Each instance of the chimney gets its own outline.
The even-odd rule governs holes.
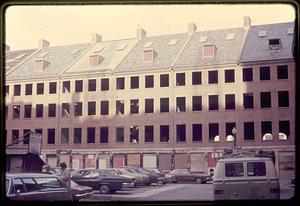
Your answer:
[[[138,27],[137,30],[137,38],[140,39],[146,37],[146,31],[142,28]]]
[[[10,46],[6,45],[5,46],[5,50],[6,52],[10,51]]]
[[[188,34],[190,35],[197,31],[197,26],[193,23],[189,23],[188,26]]]
[[[43,39],[40,39],[38,42],[38,49],[42,49],[50,47],[49,46],[49,42]]]
[[[92,44],[97,43],[102,41],[102,36],[98,35],[100,34],[94,33],[92,35],[92,43],[91,41]]]
[[[251,20],[249,16],[244,16],[244,27],[245,29],[249,29],[251,25]]]

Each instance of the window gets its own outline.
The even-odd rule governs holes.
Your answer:
[[[153,61],[154,54],[153,50],[148,50],[144,51],[144,61]]]
[[[109,113],[109,101],[101,101],[100,103],[101,111],[101,115],[108,115]]]
[[[5,88],[5,94],[6,96],[9,95],[9,85],[6,85]]]
[[[125,88],[125,78],[123,77],[119,77],[121,78],[117,78],[116,84],[116,88],[117,90],[121,90]]]
[[[268,136],[264,137],[265,134],[272,134],[272,122],[270,121],[262,121],[261,124],[261,135],[263,138],[263,140],[272,140],[272,139],[271,135],[270,137]]]
[[[216,70],[214,71],[208,71],[208,83],[211,84],[217,84],[218,82],[218,71]]]
[[[247,175],[250,176],[266,176],[266,167],[265,162],[248,162],[247,165]]]
[[[145,142],[153,142],[154,140],[154,126],[145,126]]]
[[[261,92],[260,95],[261,100],[260,102],[261,104],[261,108],[271,108],[271,92]]]
[[[154,86],[154,76],[152,75],[147,75],[149,76],[145,76],[145,88],[153,88]]]
[[[202,111],[202,96],[193,96],[192,99],[192,110],[195,111]]]
[[[233,138],[235,138],[232,132],[232,129],[237,126],[236,125],[234,122],[230,122],[225,124],[226,130],[226,138],[228,138],[228,139],[225,140],[227,141],[231,141],[231,139],[229,138],[227,137],[231,135]],[[234,139],[232,140],[234,141]]]
[[[62,103],[62,116],[65,117],[69,117],[70,115],[70,104],[68,103]]]
[[[5,117],[7,120],[8,114],[8,106],[6,104],[5,109]]]
[[[176,106],[177,104],[176,111],[179,112],[185,112],[186,110],[186,108],[185,97],[176,97]]]
[[[55,117],[56,115],[56,104],[48,104],[48,117]]]
[[[94,101],[90,102],[88,102],[88,115],[95,115],[96,113],[96,102]]]
[[[100,127],[100,143],[108,143],[108,134],[109,130],[108,127]]]
[[[44,83],[37,83],[37,91],[36,89],[37,93],[35,94],[39,95],[44,94]]]
[[[255,138],[254,126],[254,122],[244,122],[244,140],[254,140]]]
[[[214,55],[214,45],[203,45],[203,57],[213,57]]]
[[[96,91],[96,79],[91,79],[89,80],[88,81],[88,91]]]
[[[101,79],[101,91],[108,91],[109,89],[109,79],[107,78],[103,79]]]
[[[253,102],[253,93],[244,93],[243,96],[243,105],[245,109],[250,109],[254,107]]]
[[[24,185],[26,189],[26,192],[31,192],[38,191],[40,189],[36,183],[35,183],[33,179],[29,178],[23,178],[22,180]]]
[[[160,125],[160,142],[169,142],[169,125]]]
[[[200,72],[192,72],[192,85],[198,85],[202,84],[202,73]]]
[[[137,126],[130,126],[130,143],[138,143],[139,141],[139,127]]]
[[[209,95],[209,110],[218,110],[218,95]]]
[[[134,100],[130,100],[130,113],[133,114],[138,114],[139,112],[139,100],[137,99],[132,99]]]
[[[145,113],[153,113],[154,111],[154,99],[145,99]]]
[[[160,87],[169,87],[169,74],[161,74],[160,77]]]
[[[74,144],[81,144],[82,140],[82,129],[80,128],[74,128]]]
[[[186,125],[176,125],[176,138],[177,142],[185,142],[186,140]]]
[[[192,139],[193,137],[193,142],[202,141],[202,124],[193,124],[192,126],[192,130],[193,134],[191,135],[193,135]]]
[[[289,107],[289,92],[287,91],[278,91],[278,107]]]
[[[270,67],[260,67],[260,80],[270,80]]]
[[[32,130],[28,129],[24,129],[23,132],[23,137],[24,139],[23,144],[29,144],[30,132]]]
[[[38,118],[42,118],[43,116],[43,104],[36,104],[36,117]]]
[[[116,103],[116,113],[117,115],[124,114],[124,100],[117,100]]]
[[[138,76],[134,76],[132,77],[131,78],[131,89],[138,89],[139,87],[139,77]]]
[[[225,83],[228,83],[235,82],[235,76],[234,69],[229,69],[231,70],[225,70]]]
[[[226,94],[225,97],[225,109],[227,110],[231,110],[235,109],[235,94]]]
[[[15,191],[20,190],[22,194],[23,193],[26,192],[25,188],[21,180],[22,179],[17,178],[19,179],[15,179],[14,182],[14,189]]]
[[[61,128],[61,143],[64,144],[68,144],[69,142],[69,128]]]
[[[52,128],[47,130],[48,134],[48,136],[47,143],[50,144],[55,144],[55,129]]]
[[[12,143],[14,144],[18,144],[19,138],[19,130],[14,129],[13,131],[12,129]]]
[[[160,110],[161,114],[163,112],[169,112],[169,98],[160,98]]]
[[[88,127],[87,130],[87,143],[95,143],[95,128],[93,127]]]
[[[123,144],[124,140],[124,128],[123,127],[120,127],[116,128],[116,142],[120,142],[118,143],[122,142]]]
[[[56,94],[57,87],[57,83],[55,82],[49,82],[49,94]]]
[[[63,81],[63,93],[70,93],[70,81]]]
[[[20,105],[13,105],[13,119],[17,119],[20,118]]]
[[[214,141],[215,137],[219,135],[219,127],[218,123],[210,123],[209,126],[209,141]]]
[[[176,76],[176,86],[184,86],[185,84],[185,73],[177,73]]]
[[[244,176],[244,172],[243,163],[225,163],[225,176],[228,177],[239,177]]]
[[[279,136],[280,141],[281,140],[285,140],[288,139],[290,134],[290,121],[286,120],[288,121],[279,121],[279,133],[281,133],[285,135],[286,135],[286,139],[285,138],[284,136],[283,138]]]
[[[277,79],[288,79],[288,66],[286,65],[278,65],[277,68]]]
[[[14,85],[14,96],[20,96],[21,90],[21,85]]]
[[[32,84],[26,84],[25,87],[25,95],[32,95]]]
[[[34,178],[36,182],[38,185],[39,189],[40,189],[44,190],[42,189],[57,188],[61,188],[61,184],[56,177],[46,177],[48,178],[42,177],[44,178]]]
[[[43,130],[41,129],[35,129],[35,132],[42,135],[43,134]]]
[[[24,105],[24,118],[31,118],[32,109],[32,105]]]
[[[82,92],[83,90],[83,80],[75,80],[75,92]]]
[[[74,116],[82,116],[82,102],[75,102],[74,105]]]
[[[281,46],[280,39],[269,39],[269,49],[272,50],[279,50]]]
[[[251,68],[243,68],[243,82],[253,81],[253,69]]]

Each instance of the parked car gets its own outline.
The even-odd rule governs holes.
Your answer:
[[[211,179],[209,175],[205,175],[200,173],[193,173],[191,172],[187,169],[178,169],[171,171],[172,172],[166,174],[166,176],[170,182],[176,183],[179,182],[194,182],[199,184],[204,183],[205,183]]]
[[[129,166],[125,166],[124,168],[132,170],[138,173],[143,174],[148,176],[150,181],[147,183],[145,184],[147,185],[151,185],[152,183],[156,183],[157,185],[158,181],[158,175],[149,171],[149,170],[139,167]]]
[[[136,185],[140,186],[143,185],[149,184],[150,182],[149,176],[144,174],[138,173],[130,169],[126,168],[116,168],[116,169],[124,174],[133,176],[136,180]]]
[[[158,169],[149,169],[149,171],[158,175],[158,180],[157,184],[160,185],[169,183],[168,182],[168,180],[165,173]]]
[[[110,174],[108,171],[107,171],[99,169],[82,169],[84,170],[80,170],[74,174],[73,175],[71,179],[78,184],[92,187],[95,190],[99,190],[102,194],[114,193],[118,190],[121,190],[123,185],[124,179],[125,178]]]
[[[83,198],[89,197],[93,192],[91,187],[80,186],[73,183],[70,188],[55,175],[51,174],[39,173],[16,173],[12,174],[8,173],[6,175],[6,194],[7,198],[12,200],[29,201],[77,201]]]
[[[123,187],[136,187],[136,178],[134,176],[127,173],[127,174],[121,171],[116,168],[107,168],[109,169],[105,169],[109,172],[114,175],[119,176],[124,178]]]

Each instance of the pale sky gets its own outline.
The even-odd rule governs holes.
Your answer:
[[[92,33],[97,33],[101,35],[103,41],[119,39],[135,38],[138,25],[146,30],[148,36],[152,36],[168,34],[183,33],[187,32],[188,23],[192,22],[196,24],[199,32],[200,31],[224,28],[243,27],[243,16],[250,16],[252,25],[266,24],[295,21],[295,11],[293,7],[287,4],[262,4],[254,5],[244,4],[238,5],[220,4],[217,5],[126,5],[114,6],[110,5],[94,6],[12,6],[7,9],[5,14],[6,34],[6,44],[10,46],[11,50],[15,50],[37,48],[38,43],[38,39],[45,39],[50,42],[50,46],[86,43],[90,42]]]

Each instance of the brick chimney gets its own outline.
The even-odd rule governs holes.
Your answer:
[[[189,23],[188,26],[188,34],[190,35],[197,31],[197,28],[196,24],[192,23]]]
[[[251,20],[249,16],[244,16],[244,29],[249,29],[251,25]]]
[[[94,33],[93,32],[91,42],[92,44],[97,43],[102,41],[102,36],[98,35],[100,34]]]
[[[10,46],[6,45],[5,46],[5,50],[6,52],[10,51]]]
[[[136,34],[138,39],[140,39],[146,37],[146,31],[142,28],[138,27],[137,29],[137,33]]]
[[[38,42],[38,49],[42,49],[50,47],[49,46],[49,42],[43,39],[40,39]]]

